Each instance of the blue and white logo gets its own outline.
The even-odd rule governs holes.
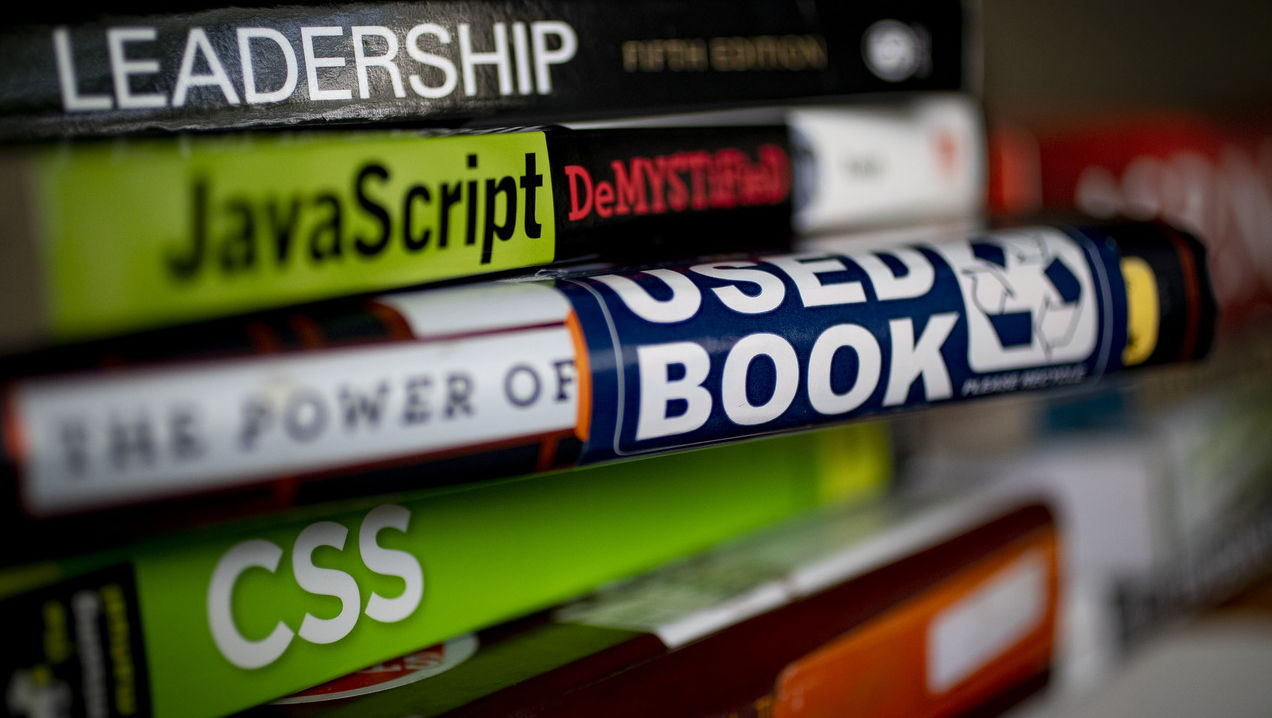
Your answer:
[[[1090,268],[1081,248],[1071,239],[1055,230],[1038,229],[1015,232],[1000,232],[991,237],[939,249],[956,272],[966,306],[969,328],[969,365],[975,372],[990,372],[1083,361],[1088,358],[1096,346],[1098,324]]]

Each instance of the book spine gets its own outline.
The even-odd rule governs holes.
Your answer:
[[[13,25],[0,32],[0,60],[9,70],[0,82],[0,137],[20,138],[102,134],[148,130],[184,130],[368,122],[479,122],[509,124],[690,109],[848,94],[962,88],[965,71],[964,11],[960,2],[861,4],[707,0],[690,7],[668,0],[656,0],[631,9],[602,2],[551,0],[533,3],[487,2],[374,3],[212,9],[184,14],[110,18],[74,24]]]
[[[568,275],[550,281],[506,282],[386,296],[378,304],[409,339],[286,353],[19,379],[7,389],[7,449],[17,469],[23,511],[37,518],[343,472],[446,460],[509,474],[656,454],[817,426],[890,411],[1086,382],[1128,366],[1194,359],[1207,351],[1214,317],[1200,244],[1160,224],[1119,227],[1127,252],[1099,229],[1025,228],[935,244],[872,250],[821,246],[815,252],[676,264],[639,270]]]
[[[884,102],[854,108],[850,113],[840,108],[803,108],[787,113],[796,172],[793,222],[798,233],[812,234],[847,228],[857,230],[982,216],[987,177],[982,115],[974,99],[961,95],[931,94],[899,102]]]
[[[682,449],[728,439],[799,429],[855,417],[992,395],[1076,384],[1146,361],[1176,361],[1205,354],[1214,315],[1199,244],[1163,226],[1120,228],[1155,250],[1151,261],[1124,261],[1117,242],[1101,231],[1041,227],[1004,230],[963,240],[881,250],[819,248],[808,253],[562,279],[556,286],[569,297],[588,345],[591,370],[591,421],[581,463]],[[1173,280],[1157,279],[1157,269],[1174,269]]]
[[[1101,116],[1036,132],[1012,124],[997,128],[990,140],[993,173],[990,197],[992,210],[1001,214],[1043,210],[1051,212],[1076,211],[1096,217],[1158,218],[1196,233],[1207,245],[1214,282],[1225,325],[1234,329],[1256,320],[1272,306],[1272,260],[1266,222],[1256,221],[1272,208],[1272,187],[1266,167],[1266,147],[1272,139],[1272,123],[1265,117],[1216,118],[1180,112],[1157,112],[1126,116]]]
[[[492,716],[693,715],[697,716],[958,715],[1002,700],[1004,695],[1045,682],[1053,654],[1059,583],[1057,529],[1048,511],[1039,506],[972,508],[956,499],[939,511],[899,512],[863,531],[877,515],[870,509],[811,517],[606,588],[542,617],[456,639],[426,652],[447,661],[396,661],[310,690],[255,711],[252,715],[305,717],[374,714],[464,717]]]
[[[30,201],[15,209],[27,230],[13,240],[39,259],[7,265],[15,287],[32,288],[29,298],[6,306],[17,334],[38,318],[42,336],[0,336],[7,344],[89,338],[320,299],[543,264],[601,253],[612,257],[677,256],[758,246],[783,247],[790,236],[791,163],[784,126],[670,130],[518,132],[426,138],[408,133],[196,138],[66,146],[16,154],[13,163],[29,180]]]
[[[56,702],[75,715],[213,716],[230,713],[439,641],[554,605],[598,586],[830,501],[859,500],[878,492],[887,475],[876,470],[888,462],[855,463],[834,450],[838,441],[866,437],[848,426],[836,435],[808,435],[530,479],[400,495],[382,502],[362,500],[327,509],[184,532],[128,548],[0,573],[0,602],[7,645],[0,667],[5,686],[26,686],[28,700]],[[887,454],[886,442],[856,442],[866,455]],[[3,710],[25,716],[16,692]],[[836,486],[845,474],[859,478],[855,491]]]

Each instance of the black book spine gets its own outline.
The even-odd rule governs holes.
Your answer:
[[[965,14],[960,3],[897,2],[879,3],[707,0],[689,4],[660,0],[633,5],[580,0],[514,3],[465,0],[461,2],[385,3],[211,9],[186,13],[98,17],[86,22],[61,24],[34,10],[24,15],[39,19],[0,30],[0,137],[17,138],[360,122],[505,124],[695,109],[877,92],[960,89],[965,82]]]

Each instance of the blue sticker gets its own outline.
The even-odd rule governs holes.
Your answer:
[[[1077,383],[1118,368],[1125,339],[1125,297],[1116,250],[1109,241],[1051,228],[999,232],[970,241],[866,251],[826,252],[726,260],[558,280],[557,287],[571,299],[587,341],[593,377],[592,426],[582,463],[670,450],[801,428],[882,412],[1005,392]]]

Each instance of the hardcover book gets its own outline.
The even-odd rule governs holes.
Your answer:
[[[588,0],[542,0],[532,3],[462,0],[418,3],[388,2],[230,7],[136,16],[103,15],[76,21],[33,7],[19,13],[34,22],[17,22],[0,31],[0,62],[8,70],[0,80],[0,137],[25,138],[130,132],[351,123],[475,123],[510,125],[883,92],[962,89],[969,66],[968,17],[961,2],[814,3],[707,0],[691,6],[669,0],[654,0],[631,6]]]

